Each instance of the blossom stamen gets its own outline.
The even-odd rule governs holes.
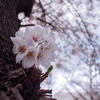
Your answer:
[[[33,56],[32,53],[33,52],[30,52],[26,55],[29,57]]]
[[[20,50],[18,51],[23,52],[27,49],[25,49],[25,45],[21,46],[19,46],[19,48]]]
[[[45,48],[45,50],[49,50],[51,48]]]
[[[43,54],[39,53],[37,57],[39,59],[41,57],[43,57]]]

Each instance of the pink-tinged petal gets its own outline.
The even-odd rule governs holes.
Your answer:
[[[44,32],[43,28],[40,26],[35,26],[32,31],[32,37],[35,42],[41,42],[43,38]]]
[[[50,34],[50,29],[46,27],[44,29],[45,34],[49,34],[48,35]]]
[[[39,51],[39,48],[35,48],[34,46],[29,46],[26,51],[29,52],[33,52],[33,55],[37,55]]]
[[[50,61],[46,59],[40,59],[39,62],[43,67],[48,68],[50,67]]]
[[[49,50],[55,52],[53,51],[57,50],[57,44],[53,42],[49,42],[51,43],[46,44],[43,49],[44,50]]]
[[[21,31],[16,32],[15,36],[18,37],[23,37],[24,36],[24,32],[20,30]]]
[[[56,58],[56,54],[54,53],[52,53],[52,55],[49,60],[54,62]]]
[[[56,43],[53,43],[52,46],[53,49],[52,50],[54,51],[58,49],[58,47]]]
[[[25,35],[28,36],[32,37],[31,36],[32,30],[30,27],[26,27],[25,31]]]
[[[27,26],[25,30],[26,35],[29,35],[27,34],[31,33],[31,28]]]
[[[44,42],[46,42],[46,44],[51,43],[52,42],[52,38],[49,36],[47,35],[49,34],[44,34],[44,38],[43,36]]]
[[[37,34],[35,33],[39,34],[39,33],[43,34],[43,28],[41,26],[37,25],[38,26],[34,26],[33,31],[32,29],[33,33],[34,33]]]
[[[49,46],[50,42],[42,42],[44,43],[40,46],[43,48],[44,51],[46,49],[47,50],[51,48]]]
[[[22,63],[23,68],[27,68],[26,61],[26,59],[24,59],[23,58]]]
[[[14,45],[13,48],[13,53],[16,54],[19,52],[19,47]]]
[[[29,68],[33,66],[34,64],[34,60],[31,56],[31,58],[25,57],[22,61],[23,68]]]
[[[37,56],[36,58],[38,50],[38,49],[32,46],[28,47],[28,49],[26,51],[27,54],[22,61],[22,64],[24,68],[29,68],[33,66],[35,64],[36,60]]]
[[[47,46],[51,48],[51,51],[54,51],[58,49],[57,46],[57,44],[53,42],[52,42]]]
[[[47,68],[50,64],[50,61],[49,60],[51,56],[51,54],[49,53],[52,53],[44,50],[41,51],[43,52],[39,52],[37,59],[37,63],[41,64],[41,65],[46,67],[47,65]]]
[[[37,60],[35,60],[35,66],[38,67],[39,67],[39,61]]]
[[[9,38],[13,41],[14,45],[19,46],[22,42],[23,44],[23,39],[20,37],[11,37]]]
[[[15,36],[19,36],[19,32],[17,32],[16,31]]]
[[[27,49],[29,46],[35,46],[35,42],[31,37],[27,37],[25,40],[25,45]]]
[[[42,50],[41,53],[42,56],[43,54],[42,58],[49,59],[51,57],[52,53],[52,52],[46,50]]]
[[[16,56],[16,63],[19,63],[27,54],[27,52],[19,52]]]

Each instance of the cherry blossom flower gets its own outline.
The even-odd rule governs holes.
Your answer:
[[[15,33],[15,37],[11,37],[11,39],[13,42],[14,46],[13,47],[13,51],[15,55],[16,53],[16,63],[20,63],[21,60],[22,62],[23,69],[24,68],[29,68],[35,65],[36,67],[40,67],[38,66],[41,65],[46,68],[50,67],[50,62],[55,60],[56,57],[55,52],[57,48],[57,46],[55,42],[55,36],[50,34],[50,30],[47,28],[42,28],[41,26],[37,25],[36,27],[35,25],[33,29],[29,27],[26,27],[25,31],[23,31],[19,30],[19,31]]]
[[[13,42],[14,43],[14,46],[13,46],[13,52],[14,52],[14,54],[17,54],[17,56],[16,56],[16,63],[20,62],[23,59],[23,57],[20,57],[20,55],[23,55],[24,56],[24,54],[26,50],[29,46],[34,46],[35,45],[35,42],[30,37],[27,37],[25,40],[24,39],[18,36],[17,37],[11,37],[11,39]],[[18,54],[17,53],[18,53]]]
[[[13,40],[14,45],[13,50],[14,54],[17,54],[19,52],[23,52],[30,46],[34,46],[35,44],[35,42],[29,37],[28,37],[25,39],[22,38],[18,36],[16,37],[11,37],[12,42]]]
[[[51,52],[49,51],[45,51],[41,49],[40,48],[37,56],[37,59],[35,63],[36,66],[39,66],[39,64],[47,68],[48,67],[50,67],[50,63],[49,59],[51,55]]]
[[[55,52],[53,51],[57,50],[57,44],[53,42],[49,42],[48,44],[45,42],[43,42],[40,47],[42,48],[40,49],[52,51]]]
[[[44,30],[43,29],[41,26],[38,25],[36,26],[32,29],[28,27],[26,29],[26,34],[31,37],[34,41],[39,43],[43,41]]]
[[[22,64],[24,68],[28,68],[32,67],[35,63],[37,58],[38,49],[32,46],[30,46],[26,51],[24,57],[22,56],[24,55],[19,55],[23,57],[22,62]]]
[[[25,32],[24,32],[20,30],[21,31],[16,32],[15,37],[22,37],[20,38],[25,39],[26,35],[25,36]]]
[[[45,41],[43,44],[41,44],[40,48],[43,50],[45,51],[43,52],[48,51],[51,53],[51,57],[49,59],[50,61],[54,61],[54,60],[56,57],[55,52],[57,49],[57,44],[53,42],[48,43],[48,44],[47,46]]]

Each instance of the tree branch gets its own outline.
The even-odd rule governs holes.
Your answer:
[[[31,26],[35,26],[35,24],[27,24],[25,25],[20,25],[20,27],[24,27]]]
[[[56,27],[54,26],[50,23],[42,19],[38,18],[36,19],[47,24],[51,26],[52,26],[53,29]]]

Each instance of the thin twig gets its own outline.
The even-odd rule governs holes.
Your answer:
[[[42,22],[44,22],[49,25],[53,27],[54,30],[55,26],[54,26],[49,22],[48,22],[45,20],[38,18],[36,19]]]
[[[40,83],[45,80],[48,76],[48,75],[47,71],[43,76],[40,77]]]

